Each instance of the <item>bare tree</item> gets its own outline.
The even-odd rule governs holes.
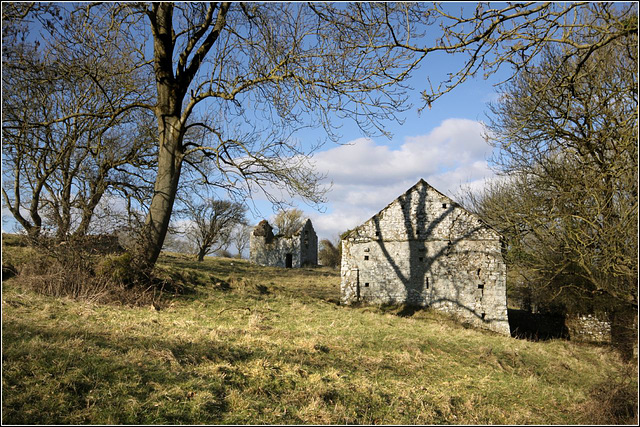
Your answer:
[[[318,252],[318,256],[321,264],[325,266],[336,267],[340,266],[341,262],[341,243],[340,239],[337,239],[337,243],[335,244],[328,239],[324,239],[320,241],[320,248]]]
[[[507,3],[497,9],[486,3],[478,3],[473,7],[464,7],[445,3],[419,4],[409,10],[406,18],[409,23],[420,23],[425,28],[439,27],[442,32],[434,37],[415,37],[411,40],[404,40],[392,27],[388,27],[396,46],[415,52],[419,61],[423,61],[430,54],[438,51],[462,56],[467,58],[461,67],[449,73],[447,78],[434,86],[428,80],[428,86],[422,93],[425,103],[430,109],[433,102],[480,72],[486,78],[506,66],[511,69],[507,82],[520,73],[530,71],[547,48],[558,49],[563,60],[570,60],[576,64],[572,74],[563,76],[568,83],[574,80],[584,65],[594,53],[610,44],[636,35],[638,30],[637,3],[581,2],[566,3],[546,2]],[[550,81],[538,87],[542,92]]]
[[[637,304],[637,243],[637,154],[637,82],[633,72],[637,67],[637,39],[628,46],[620,42],[601,50],[582,66],[571,87],[550,86],[543,98],[537,88],[541,78],[554,74],[573,72],[577,64],[559,62],[553,53],[534,73],[521,75],[509,89],[502,101],[493,108],[495,117],[490,126],[490,139],[502,149],[497,162],[503,171],[520,173],[519,183],[536,192],[530,196],[541,199],[536,215],[529,217],[532,233],[546,233],[547,237],[539,236],[538,240],[554,242],[565,249],[564,256],[554,264],[546,263],[551,270],[562,270],[562,259],[570,258],[579,268],[576,273],[593,286],[595,292],[605,292],[615,299]],[[561,221],[562,227],[549,227],[551,223]]]
[[[237,258],[243,258],[243,254],[249,246],[250,240],[250,234],[253,228],[246,223],[237,225],[234,229],[231,236],[231,241],[233,245],[237,252]]]
[[[132,37],[134,27],[145,33],[140,16],[146,17],[153,43],[153,60],[157,97],[154,109],[158,123],[158,169],[154,192],[146,222],[145,236],[138,251],[142,266],[154,266],[168,226],[182,171],[185,166],[203,171],[203,180],[249,195],[262,190],[275,202],[274,193],[295,194],[315,203],[323,201],[323,190],[308,161],[309,152],[291,136],[302,127],[323,126],[332,137],[335,133],[334,113],[340,118],[351,117],[368,132],[384,131],[380,121],[392,118],[403,109],[404,100],[401,83],[414,65],[413,53],[391,46],[388,32],[379,30],[378,21],[362,15],[360,6],[347,4],[341,13],[329,15],[309,5],[283,3],[184,3],[153,3],[149,5],[129,4],[87,7],[88,22],[98,17],[98,12],[111,14]],[[380,8],[371,9],[377,18],[394,13],[398,32],[402,33],[404,6],[393,6],[391,11]],[[184,139],[197,128],[206,131],[201,139]],[[215,170],[214,181],[206,171]],[[211,115],[202,114],[206,110],[216,112]]]
[[[207,199],[201,202],[186,202],[186,216],[191,222],[187,228],[185,233],[189,239],[193,244],[197,251],[196,258],[199,261],[203,261],[205,255],[219,251],[227,248],[231,242],[233,231],[237,226],[246,222],[245,216],[246,208],[240,203],[223,200]]]
[[[611,41],[586,58],[567,58],[561,49],[545,48],[539,64],[519,73],[504,89],[500,100],[491,107],[493,115],[487,130],[487,138],[500,150],[494,165],[509,178],[490,187],[479,197],[472,200],[477,210],[509,238],[508,260],[523,276],[523,283],[540,301],[560,303],[571,311],[591,310],[604,311],[625,317],[622,323],[633,324],[632,319],[637,314],[638,152],[637,33]],[[585,34],[587,42],[591,34]]]
[[[637,21],[630,13],[636,6],[623,6],[627,13],[619,13],[607,4],[515,4],[496,11],[479,5],[469,18],[451,15],[438,6],[357,3],[336,6],[328,3],[301,5],[267,3],[261,4],[236,4],[224,3],[176,5],[168,3],[155,3],[143,9],[150,23],[154,46],[154,65],[158,97],[155,109],[159,127],[158,175],[147,221],[147,235],[141,248],[143,264],[154,265],[165,234],[184,162],[190,155],[213,160],[224,181],[244,186],[247,193],[271,185],[315,202],[322,201],[317,177],[306,164],[306,155],[288,137],[297,127],[321,125],[334,136],[333,115],[353,118],[364,131],[384,131],[380,121],[394,117],[405,106],[401,83],[429,53],[436,51],[469,53],[470,58],[460,70],[435,90],[425,92],[425,102],[429,104],[483,67],[492,72],[505,63],[515,65],[517,70],[526,69],[542,47],[550,43],[559,43],[582,62],[598,49],[616,39],[637,32]],[[589,43],[567,37],[575,28],[572,22],[590,7],[602,18],[583,25],[595,35]],[[416,25],[442,23],[443,36],[428,48],[416,45]],[[206,99],[220,115],[216,120],[194,123],[195,111]],[[209,131],[207,143],[184,144],[184,137],[191,126],[201,126]],[[246,113],[249,104],[253,111],[264,111],[272,126],[261,130],[255,115]],[[232,117],[253,126],[253,131],[240,130]]]
[[[517,3],[495,9],[481,4],[454,14],[450,5],[375,3],[320,4],[272,3],[134,3],[114,4],[94,3],[78,7],[74,12],[77,25],[93,32],[86,54],[100,56],[100,49],[115,39],[136,50],[138,60],[130,65],[132,70],[153,69],[156,94],[155,102],[133,102],[129,105],[147,106],[155,113],[158,130],[157,172],[142,239],[136,253],[143,271],[154,266],[165,236],[183,171],[200,173],[203,181],[244,197],[260,192],[275,202],[282,202],[281,196],[299,195],[315,204],[323,201],[323,189],[307,158],[314,150],[305,148],[295,140],[296,131],[305,127],[323,127],[331,139],[337,138],[336,130],[345,118],[352,118],[366,134],[385,134],[384,122],[407,108],[404,81],[432,51],[468,54],[467,61],[444,82],[423,92],[427,105],[482,69],[488,75],[504,65],[514,65],[516,72],[528,69],[537,59],[543,47],[551,44],[563,47],[565,58],[575,58],[580,65],[595,52],[616,40],[637,32],[636,5],[597,3]],[[428,39],[425,31],[440,24],[442,35]],[[149,57],[139,40],[151,40],[154,55]],[[589,38],[570,37],[578,31],[587,31]],[[589,11],[595,19],[575,22]]]
[[[15,218],[31,236],[37,236],[43,227],[53,228],[60,239],[70,234],[83,235],[88,231],[96,208],[105,194],[133,195],[142,198],[145,172],[153,165],[155,152],[149,117],[144,111],[128,110],[132,102],[149,95],[145,90],[145,78],[129,69],[125,48],[116,42],[103,49],[101,56],[97,58],[86,55],[84,48],[87,35],[56,8],[55,21],[66,27],[65,40],[75,40],[79,43],[45,43],[19,41],[19,29],[12,33],[6,56],[3,45],[3,125],[2,129],[3,163],[3,200]],[[40,7],[24,8],[23,17]],[[3,23],[7,20],[3,7]]]
[[[304,226],[304,212],[298,209],[288,209],[279,211],[275,216],[273,222],[278,234],[287,237],[291,237]]]

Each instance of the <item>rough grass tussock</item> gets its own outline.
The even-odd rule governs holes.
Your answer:
[[[57,297],[66,297],[95,303],[113,303],[133,305],[160,304],[166,287],[171,288],[167,284],[171,279],[154,277],[146,283],[134,283],[134,271],[131,267],[131,257],[129,253],[104,253],[104,249],[91,239],[73,239],[61,242],[43,238],[36,241],[28,241],[25,236],[3,235],[3,280],[17,275],[16,282],[23,288],[45,295]],[[111,252],[114,247],[107,247]]]

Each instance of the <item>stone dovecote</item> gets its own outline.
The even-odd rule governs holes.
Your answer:
[[[262,220],[254,229],[250,236],[250,261],[255,264],[267,266],[273,266],[289,268],[297,268],[305,266],[313,266],[317,265],[318,239],[310,219],[307,219],[302,227],[290,237],[278,235],[274,235],[271,226],[266,220]]]
[[[507,314],[506,293],[506,268],[502,255],[502,242],[500,234],[475,215],[467,211],[424,181],[420,181],[367,221],[347,234],[342,241],[341,286],[341,303],[405,304],[415,306],[427,306],[454,314],[462,320],[506,335],[510,334]]]

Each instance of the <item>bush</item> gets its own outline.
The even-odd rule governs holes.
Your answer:
[[[109,281],[94,276],[86,260],[78,260],[70,262],[71,257],[65,256],[54,257],[50,253],[36,252],[31,262],[22,268],[18,277],[18,283],[38,293],[58,297],[67,297],[91,301],[103,300],[109,292]]]
[[[318,253],[319,260],[322,265],[332,267],[336,267],[340,265],[341,261],[341,242],[339,241],[337,246],[333,244],[330,240],[325,239],[320,242],[320,249]]]
[[[17,272],[16,281],[18,285],[42,294],[58,297],[66,297],[100,303],[119,303],[137,305],[145,305],[153,303],[160,295],[149,277],[145,285],[138,282],[139,278],[132,263],[132,256],[128,253],[117,255],[113,254],[101,258],[97,256],[94,249],[75,241],[56,242],[50,239],[41,239],[35,247],[29,249],[28,257],[19,257],[21,262],[12,264],[11,269]],[[17,247],[9,251],[17,251]]]
[[[136,281],[137,277],[136,270],[132,265],[133,259],[131,252],[125,252],[124,254],[118,255],[109,255],[102,259],[97,265],[95,271],[97,276],[100,276],[117,283],[125,285],[129,285]]]
[[[229,252],[229,251],[225,249],[220,249],[222,250],[219,250],[215,253],[217,257],[232,258],[235,256]]]
[[[17,274],[17,270],[15,266],[12,263],[8,262],[4,262],[4,260],[3,259],[2,268],[2,279],[3,281],[15,276]]]
[[[638,377],[637,368],[629,364],[627,366],[628,372],[624,372],[611,377],[605,381],[595,386],[591,392],[591,399],[590,403],[586,405],[586,414],[590,419],[589,423],[605,425],[606,424],[619,424],[638,425],[638,386],[637,379]]]
[[[25,247],[29,246],[29,239],[27,235],[16,234],[2,233],[2,244],[7,246],[20,247]]]

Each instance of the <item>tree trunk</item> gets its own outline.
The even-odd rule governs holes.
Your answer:
[[[198,262],[202,262],[204,258],[206,249],[203,248],[201,249],[200,249],[197,255],[197,260]]]
[[[154,187],[154,193],[144,227],[141,242],[137,250],[136,260],[140,263],[135,268],[140,268],[142,273],[148,273],[153,268],[161,250],[167,231],[178,186],[184,153],[182,143],[186,120],[181,122],[183,102],[189,86],[202,61],[220,33],[229,4],[223,4],[220,8],[218,18],[213,29],[200,46],[189,64],[183,62],[186,58],[181,58],[174,75],[174,53],[176,36],[173,27],[173,3],[167,2],[151,3],[151,8],[147,10],[147,15],[150,20],[154,44],[154,68],[157,91],[157,96],[155,112],[158,123],[158,170]],[[204,34],[200,33],[190,40],[197,43]],[[205,27],[211,25],[210,20]]]
[[[158,114],[159,130],[158,170],[154,186],[154,193],[144,227],[141,241],[137,256],[143,273],[152,269],[160,253],[167,231],[178,186],[182,164],[182,143],[183,131],[179,117],[162,115]]]
[[[616,310],[612,316],[611,335],[612,343],[617,349],[625,361],[629,361],[638,357],[638,329],[637,317],[638,315],[637,306],[627,305]]]

